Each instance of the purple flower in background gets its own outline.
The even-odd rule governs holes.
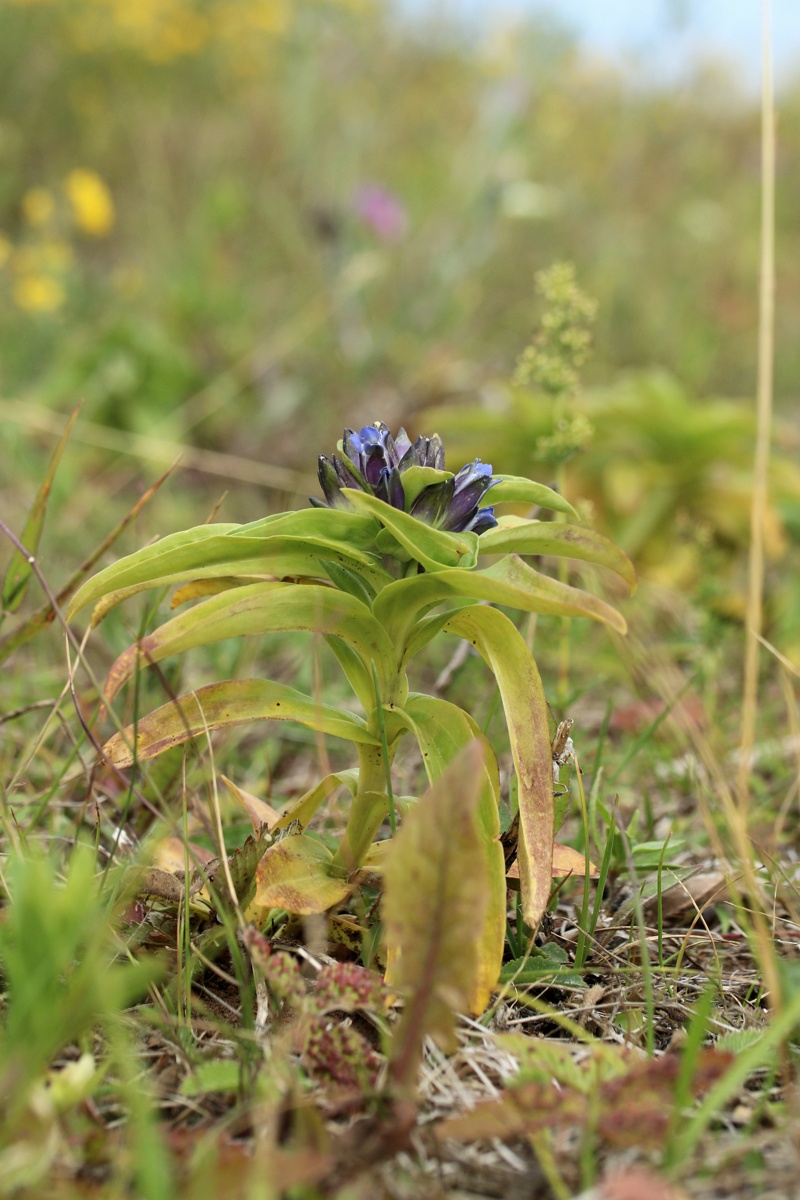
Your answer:
[[[445,464],[443,443],[437,433],[430,437],[420,436],[413,445],[403,428],[395,440],[385,423],[378,421],[357,431],[347,428],[341,444],[342,456],[320,456],[318,475],[326,501],[311,499],[313,506],[347,506],[347,501],[341,494],[341,488],[355,488],[372,494],[395,508],[406,511],[406,501],[402,475],[411,467],[427,467],[443,473]],[[408,508],[409,514],[434,527],[453,532],[472,531],[479,534],[497,525],[492,506],[481,506],[481,499],[494,483],[491,466],[477,459],[461,468],[457,474],[430,484],[422,489]]]
[[[392,242],[401,238],[406,231],[408,224],[406,210],[397,196],[379,184],[364,184],[355,191],[353,202],[354,210],[363,223],[368,226],[379,239],[386,242]]]

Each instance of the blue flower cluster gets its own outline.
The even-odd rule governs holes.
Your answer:
[[[341,493],[341,488],[356,488],[373,495],[395,508],[405,511],[406,505],[402,476],[412,466],[430,467],[441,471],[445,469],[444,445],[438,434],[429,437],[421,436],[412,444],[403,428],[395,439],[385,424],[377,422],[360,430],[345,429],[342,443],[342,457],[320,455],[318,475],[326,501],[310,500],[314,506],[346,506],[347,500]],[[497,525],[493,508],[489,506],[478,507],[483,494],[494,484],[491,466],[476,459],[448,478],[428,485],[415,498],[408,509],[409,514],[436,528],[453,532],[471,531],[479,534]]]

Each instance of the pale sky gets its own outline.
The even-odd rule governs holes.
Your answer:
[[[724,55],[740,63],[748,83],[757,83],[760,74],[761,0],[400,0],[401,9],[428,14],[440,11],[474,21],[492,21],[504,16],[545,11],[576,31],[586,45],[612,57],[634,58],[660,74],[679,75],[681,66],[705,54]],[[800,70],[800,0],[772,0],[773,51],[778,75]]]

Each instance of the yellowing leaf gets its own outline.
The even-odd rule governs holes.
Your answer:
[[[391,1074],[400,1087],[412,1084],[425,1034],[429,1034],[448,1050],[455,1047],[455,1013],[468,1009],[480,968],[475,933],[485,918],[489,894],[489,881],[477,812],[484,767],[482,750],[477,740],[464,749],[404,820],[384,871],[383,915],[386,945],[392,957],[387,983],[407,993],[406,1006],[392,1047]]]
[[[368,732],[364,721],[356,715],[320,703],[285,685],[257,679],[243,679],[211,684],[178,698],[141,717],[135,728],[136,738],[135,754],[133,744],[134,730],[132,726],[113,736],[104,746],[104,753],[115,766],[128,767],[136,759],[145,761],[208,731],[263,720],[294,721],[320,731],[358,743],[375,744],[376,738]]]
[[[262,907],[280,908],[295,914],[304,915],[323,912],[346,898],[352,888],[347,882],[331,875],[331,855],[322,843],[303,835],[286,836],[267,850],[261,859],[256,874],[255,904]]]
[[[523,914],[530,927],[535,929],[546,907],[551,889],[554,830],[554,806],[551,746],[546,703],[538,670],[525,641],[508,618],[498,610],[484,606],[475,606],[452,616],[444,628],[470,641],[488,664],[496,679],[504,709],[519,788],[519,833],[518,852]]]
[[[247,813],[255,832],[264,824],[271,830],[280,818],[280,814],[269,804],[234,784],[230,779],[223,775],[222,780],[234,798],[240,803]]]

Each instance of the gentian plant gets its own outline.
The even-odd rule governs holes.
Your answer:
[[[387,822],[392,833],[413,800],[394,796],[391,767],[399,742],[408,735],[417,740],[429,781],[433,784],[464,747],[477,741],[483,749],[479,821],[490,904],[482,929],[472,1007],[480,1010],[499,975],[504,941],[506,894],[504,855],[499,839],[500,786],[497,760],[470,712],[444,699],[408,690],[407,667],[432,639],[443,633],[467,640],[485,660],[497,683],[506,719],[518,785],[520,882],[523,916],[535,928],[546,906],[551,886],[554,827],[553,773],[547,708],[537,667],[524,638],[498,605],[521,611],[590,617],[624,633],[624,618],[602,599],[536,570],[525,556],[563,556],[609,567],[633,586],[634,572],[626,556],[602,535],[573,524],[494,513],[507,504],[575,514],[559,493],[525,478],[492,475],[492,468],[476,459],[454,474],[446,470],[443,444],[437,435],[411,442],[403,430],[395,437],[379,421],[358,431],[346,430],[338,454],[318,460],[323,497],[309,509],[270,516],[248,525],[210,524],[173,534],[109,566],[83,585],[70,606],[69,617],[94,602],[93,624],[123,599],[143,589],[181,583],[172,603],[197,602],[123,652],[112,666],[104,690],[108,704],[139,669],[221,639],[289,630],[315,632],[326,638],[358,702],[360,713],[322,703],[286,685],[255,677],[211,683],[162,706],[110,738],[103,750],[111,762],[122,769],[214,729],[263,720],[291,720],[354,744],[358,768],[323,778],[284,813],[273,832],[287,832],[267,849],[258,870],[258,903],[302,914],[324,911],[346,899],[364,868],[379,872],[393,850],[392,838],[375,838]],[[335,786],[344,784],[352,794],[346,828],[335,852],[306,831],[312,816]]]

